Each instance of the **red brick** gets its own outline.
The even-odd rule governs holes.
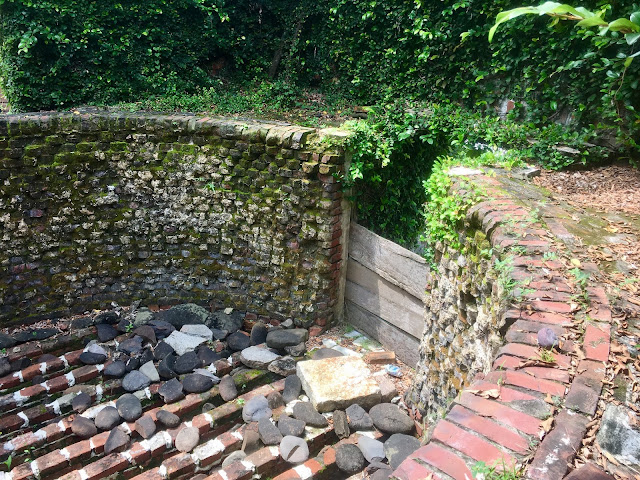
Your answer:
[[[252,463],[256,468],[256,473],[261,474],[270,472],[272,466],[277,462],[280,457],[278,455],[274,456],[269,448],[261,448],[261,449],[253,453],[246,458],[246,460]]]
[[[65,457],[57,450],[40,457],[37,460],[37,465],[40,471],[40,475],[46,475],[52,472],[61,470],[67,466],[67,461]]]
[[[492,390],[497,390],[499,393],[499,401],[504,402],[535,400],[536,397],[528,393],[513,389],[485,380],[476,380],[464,391],[473,390],[479,390],[480,393]]]
[[[587,360],[581,360],[578,365],[576,372],[579,376],[585,378],[587,377],[596,382],[601,383],[603,382],[606,371],[606,368],[603,363]]]
[[[224,468],[226,474],[227,480],[248,480],[252,478],[253,474],[253,470],[247,468],[240,462],[235,462]]]
[[[565,393],[565,385],[548,380],[540,379],[522,372],[510,370],[504,370],[506,371],[492,372],[485,377],[487,381],[499,383],[504,383],[517,386],[531,390],[563,397]]]
[[[46,392],[46,388],[39,384],[38,385],[34,385],[27,387],[24,388],[20,390],[20,394],[21,396],[30,398],[30,399],[39,395]]]
[[[192,459],[190,454],[185,453],[174,456],[163,463],[167,470],[167,474],[168,478],[175,478],[181,475],[194,472],[196,467]]]
[[[541,300],[534,300],[528,303],[534,310],[542,312],[557,313],[559,314],[564,313],[572,313],[572,307],[570,304],[562,302],[557,302]]]
[[[440,470],[457,480],[473,479],[473,476],[463,460],[451,452],[433,443],[430,443],[420,448],[409,457],[409,459],[419,459]],[[421,477],[409,477],[409,480],[413,480]]]
[[[160,468],[156,467],[154,468],[146,471],[130,479],[131,480],[164,480],[164,477],[160,476],[159,469]]]
[[[605,362],[608,360],[610,343],[610,325],[600,324],[599,326],[587,325],[584,340],[584,345],[585,355],[587,359]]]
[[[564,406],[569,409],[579,411],[590,416],[595,413],[602,387],[601,383],[594,382],[589,378],[582,378],[581,380],[579,376],[574,378],[568,394],[566,395]]]
[[[600,468],[593,464],[586,464],[571,472],[564,480],[615,480],[614,477],[606,473]]]
[[[12,476],[11,479],[14,480],[27,480],[35,477],[34,476],[30,464],[26,463],[28,464],[23,464],[13,468],[11,471]]]
[[[65,390],[69,386],[67,378],[65,376],[61,375],[48,380],[46,384],[49,388],[49,393],[53,393]]]
[[[393,473],[392,478],[400,480],[406,480],[427,479],[440,480],[440,478],[431,470],[422,464],[417,462],[414,460],[409,458],[402,463]]]
[[[529,443],[528,439],[486,418],[482,417],[459,405],[455,405],[452,410],[448,413],[446,419],[472,430],[503,446],[521,454],[527,454],[529,447]]]
[[[107,477],[124,469],[129,465],[128,460],[118,453],[112,453],[84,467],[88,480],[96,480]]]
[[[103,432],[95,435],[91,438],[91,442],[93,446],[93,451],[97,454],[101,454],[104,450],[104,445],[106,442],[110,433],[111,432]]]
[[[580,414],[571,414],[564,409],[555,419],[555,426],[546,436],[538,448],[532,462],[527,471],[528,478],[539,480],[560,479],[564,477],[568,469],[568,464],[571,464],[576,453],[580,449],[582,440],[585,433],[588,419]]]
[[[569,326],[572,324],[572,320],[568,317],[559,313],[547,312],[536,312],[522,311],[520,317],[521,318],[527,320],[549,324],[564,325]]]
[[[84,383],[98,376],[99,373],[96,367],[92,365],[87,365],[73,370],[73,375],[76,381],[76,384]]]
[[[494,401],[463,392],[458,403],[476,412],[480,415],[493,418],[499,422],[523,432],[532,435],[537,435],[541,427],[540,420]]]
[[[491,465],[505,465],[509,467],[515,465],[516,461],[510,454],[502,451],[479,436],[473,434],[445,420],[440,420],[437,424],[432,436],[432,440],[436,440],[447,445],[452,448],[459,451],[477,461],[481,461]]]
[[[334,464],[336,460],[336,452],[334,448],[332,447],[328,447],[323,454],[323,462],[326,467],[328,467]]]
[[[551,380],[564,383],[569,383],[570,379],[569,373],[565,370],[562,370],[558,368],[548,367],[525,367],[520,371],[530,374],[539,379]]]
[[[526,359],[531,360],[539,359],[540,356],[538,348],[528,345],[512,343],[508,343],[499,349],[498,354],[498,359],[499,361],[502,355],[509,355]],[[554,353],[553,355],[558,366],[562,368],[569,368],[571,364],[571,358],[565,355]]]
[[[66,449],[69,453],[69,462],[72,463],[82,461],[87,458],[91,457],[91,448],[89,440],[82,440],[84,441],[77,442],[67,446]]]

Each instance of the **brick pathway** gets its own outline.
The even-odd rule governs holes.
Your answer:
[[[479,375],[454,401],[445,417],[432,428],[429,442],[405,460],[392,476],[400,480],[418,480],[432,478],[464,480],[474,478],[470,470],[480,462],[511,470],[515,464],[526,465],[525,478],[539,480],[558,480],[564,478],[588,428],[592,426],[609,356],[611,311],[603,289],[597,285],[578,286],[570,265],[560,260],[563,249],[562,234],[568,234],[558,219],[548,225],[542,221],[520,189],[519,195],[506,193],[505,189],[515,190],[513,184],[505,185],[505,179],[484,176],[473,178],[491,198],[472,207],[467,216],[469,221],[481,227],[502,260],[511,257],[513,268],[508,274],[511,281],[519,283],[520,302],[503,315],[508,329],[505,336],[506,344],[497,352],[491,372]],[[562,341],[550,364],[537,345],[537,332],[544,327],[550,327]],[[597,266],[581,264],[581,268],[597,273]],[[544,218],[545,204],[536,205]]]

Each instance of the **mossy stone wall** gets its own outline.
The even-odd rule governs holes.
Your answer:
[[[0,118],[0,322],[4,324],[43,317],[59,316],[140,300],[145,304],[170,304],[187,301],[205,305],[230,307],[277,320],[293,318],[298,326],[329,325],[340,306],[338,302],[345,212],[342,193],[334,175],[344,170],[345,156],[338,145],[343,132],[321,131],[282,124],[188,116],[164,116],[96,113],[92,114],[36,114]]]

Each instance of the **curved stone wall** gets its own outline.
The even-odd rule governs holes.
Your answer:
[[[341,131],[321,131],[288,125],[190,116],[159,116],[104,113],[4,116],[0,120],[0,321],[5,323],[47,316],[63,315],[138,300],[146,304],[168,304],[185,301],[229,307],[278,320],[293,318],[298,325],[324,327],[339,313],[340,269],[348,213],[334,175],[344,168],[345,156],[338,147]]]

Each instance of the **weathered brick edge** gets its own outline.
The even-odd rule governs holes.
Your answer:
[[[556,251],[552,241],[553,236],[543,224],[531,222],[515,232],[512,221],[525,220],[531,212],[500,189],[500,180],[483,176],[473,178],[492,197],[477,204],[468,211],[467,220],[476,225],[487,235],[495,251],[504,253],[516,246],[522,254],[515,258],[511,278],[515,281],[527,280],[532,293],[524,293],[521,305],[506,312],[504,319],[509,327],[505,336],[506,344],[497,352],[490,374],[478,376],[453,402],[445,418],[437,422],[427,443],[405,460],[391,477],[401,480],[449,478],[459,480],[472,479],[471,467],[479,462],[509,466],[516,462],[528,462],[525,478],[535,480],[558,480],[565,476],[596,410],[609,355],[611,312],[607,298],[602,287],[589,288],[589,322],[586,326],[582,345],[570,340],[563,343],[559,353],[554,354],[556,363],[553,367],[532,363],[528,366],[523,362],[538,358],[537,331],[548,326],[560,337],[576,324],[576,308],[571,303],[571,288],[564,265],[543,253]],[[563,405],[558,411],[546,401],[550,396],[554,404]],[[582,265],[597,274],[596,265]],[[550,415],[554,415],[552,427],[549,421]]]

